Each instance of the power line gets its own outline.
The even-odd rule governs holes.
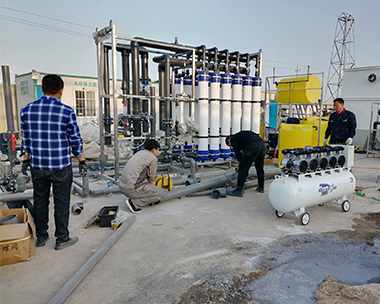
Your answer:
[[[87,28],[94,30],[95,28],[96,27],[87,26],[89,25],[84,25],[76,23],[63,20],[55,18],[53,18],[46,16],[41,15],[29,12],[28,12],[21,10],[11,8],[3,6],[1,6],[1,8],[26,14],[43,18],[48,19],[55,21],[56,21],[73,25],[82,27]]]
[[[77,36],[85,38],[92,38],[92,36],[91,35],[75,31],[69,30],[62,28],[52,26],[25,20],[7,16],[3,15],[0,14],[0,18],[4,20],[10,21],[23,24],[32,26],[45,29],[63,33]]]
[[[39,17],[42,18],[48,19],[50,20],[64,23],[90,29],[94,31],[97,27],[90,26],[63,20],[42,15],[21,10],[3,6],[0,6],[0,7],[8,10],[26,14]],[[125,37],[133,37],[131,36],[133,35],[120,33],[119,35],[121,35]]]

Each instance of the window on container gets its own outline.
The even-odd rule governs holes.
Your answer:
[[[93,91],[75,91],[76,111],[76,116],[81,117],[96,116],[95,99],[95,92]]]

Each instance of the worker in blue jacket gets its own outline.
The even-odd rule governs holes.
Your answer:
[[[356,133],[356,128],[357,124],[356,121],[356,117],[354,113],[345,109],[344,106],[344,100],[341,98],[335,98],[333,104],[335,112],[332,113],[329,118],[328,126],[325,133],[325,138],[323,142],[325,146],[330,135],[330,144],[342,144],[351,145],[354,137]]]

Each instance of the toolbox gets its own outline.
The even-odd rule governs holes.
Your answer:
[[[115,219],[117,213],[119,208],[119,206],[105,206],[107,207],[102,207],[100,211],[99,212],[98,219],[99,217],[99,226],[102,227],[111,227],[111,221]]]

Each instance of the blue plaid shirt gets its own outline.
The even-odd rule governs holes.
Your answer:
[[[31,163],[31,167],[35,169],[52,171],[63,169],[72,163],[71,152],[76,157],[82,156],[82,138],[78,127],[74,110],[53,97],[44,95],[40,99],[30,103],[21,109],[20,114],[20,120],[22,136],[22,144],[21,153],[30,156]]]

